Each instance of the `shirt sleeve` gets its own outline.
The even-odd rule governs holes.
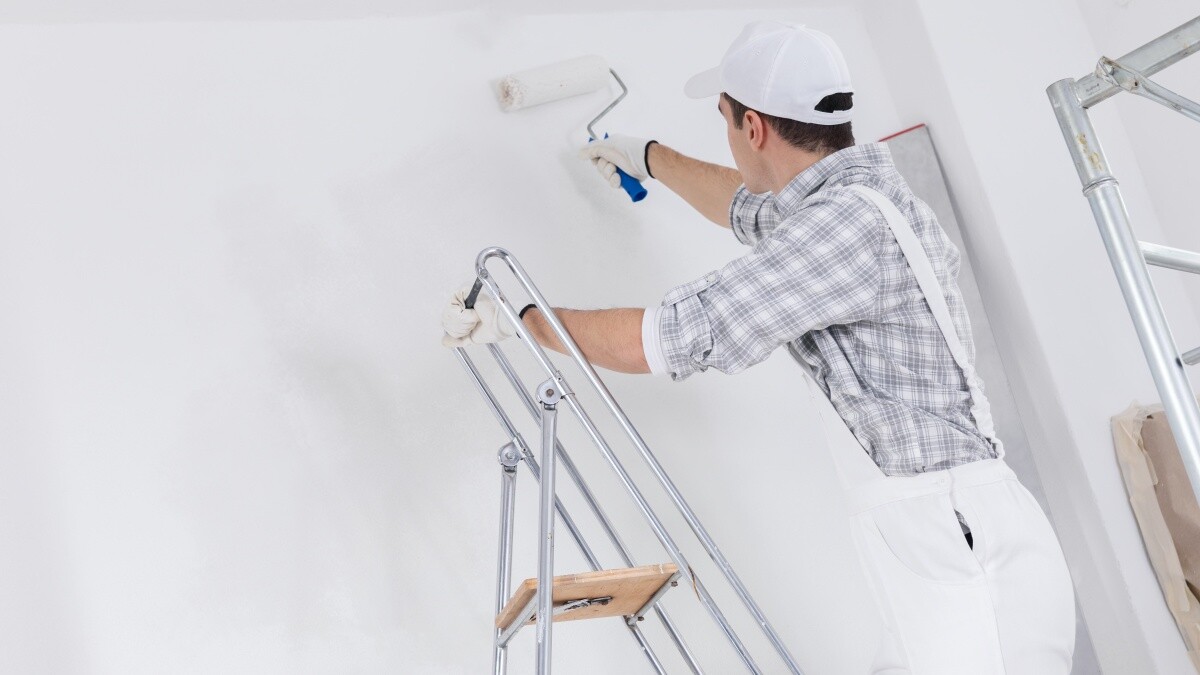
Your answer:
[[[732,374],[766,359],[774,349],[813,330],[874,317],[882,278],[879,254],[884,228],[864,200],[840,200],[835,204],[827,199],[815,202],[790,217],[765,238],[755,244],[751,252],[704,277],[672,289],[663,300],[659,324],[661,349],[667,370],[676,381],[711,367]]]
[[[662,375],[669,373],[662,348],[660,325],[664,306],[659,306],[646,308],[643,319],[642,328],[642,341],[644,354],[651,374]]]
[[[775,208],[774,196],[770,193],[754,194],[743,185],[736,192],[730,204],[729,215],[730,228],[739,242],[748,245],[754,245],[777,228],[781,220]]]

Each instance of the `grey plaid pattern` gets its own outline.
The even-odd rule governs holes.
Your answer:
[[[732,374],[762,361],[783,344],[810,372],[877,465],[888,475],[909,475],[948,468],[998,454],[972,421],[970,393],[900,248],[878,209],[848,186],[861,183],[884,194],[904,213],[925,249],[944,292],[953,322],[972,362],[975,356],[969,321],[957,282],[961,258],[927,205],[915,197],[893,165],[887,146],[868,143],[833,153],[797,176],[778,194],[753,194],[740,187],[730,206],[731,227],[738,240],[752,247],[750,252],[702,278],[673,289],[665,296],[659,330],[663,353],[673,378],[679,380],[710,367]]]

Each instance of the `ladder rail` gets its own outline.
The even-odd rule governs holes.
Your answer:
[[[557,449],[562,466],[587,504],[611,543],[617,551],[624,565],[636,568],[637,564],[575,464],[560,441],[556,441]],[[519,376],[502,350],[495,344],[489,344],[488,349],[531,416],[536,419],[539,415],[532,397],[525,388]],[[695,657],[684,641],[677,627],[664,608],[657,603],[653,603],[653,608],[671,639],[692,672],[696,675],[700,675],[702,671]]]
[[[1168,260],[1182,264],[1188,257],[1169,255],[1164,258],[1162,250],[1149,250],[1135,238],[1118,182],[1114,177],[1088,114],[1089,108],[1125,89],[1103,77],[1103,66],[1107,60],[1102,58],[1097,72],[1076,80],[1064,79],[1049,85],[1047,93],[1102,238],[1162,402],[1194,493],[1200,501],[1200,407],[1185,368],[1186,364],[1173,338],[1146,263],[1159,264]],[[1196,17],[1118,60],[1126,66],[1146,75],[1150,75],[1200,50],[1200,17]],[[1200,357],[1193,349],[1189,358]],[[1184,271],[1195,272],[1190,263]]]
[[[516,465],[519,461],[519,457],[512,443],[508,443],[500,450],[499,459],[502,467],[501,476],[501,509],[498,553],[496,594],[494,614],[498,615],[502,610],[511,587],[512,557],[515,509],[515,497]],[[503,633],[498,627],[494,636],[496,644],[494,644],[493,669],[494,675],[503,675],[507,668],[507,650],[497,642]]]
[[[538,620],[536,624],[537,660],[537,671],[539,675],[551,672],[553,614],[554,566],[554,545],[555,505],[559,501],[555,492],[556,466],[556,451],[555,447],[558,403],[563,395],[553,380],[538,385],[538,398],[542,406],[540,422],[541,440],[542,473],[539,481],[540,495],[540,504],[537,589],[536,595]]]
[[[551,307],[513,255],[501,247],[489,247],[480,252],[476,260],[476,274],[506,317],[512,323],[539,365],[563,388],[564,401],[580,421],[610,464],[669,554],[692,583],[703,604],[752,672],[760,672],[749,652],[686,562],[685,558],[592,421],[545,352],[533,337],[488,271],[487,262],[493,259],[501,259],[544,315],[549,326],[627,436],[711,558],[791,672],[803,675],[792,656],[727,560],[619,405],[553,312]]]
[[[518,448],[536,482],[541,483],[541,467],[527,443],[504,412],[502,407],[482,377],[474,363],[462,349],[457,347],[458,357],[476,384],[484,398],[500,420],[503,427],[514,445]],[[576,540],[582,554],[594,571],[602,569],[597,556],[586,541],[573,518],[557,496],[554,501],[556,510],[566,526]]]
[[[541,469],[532,452],[471,359],[463,348],[455,348],[454,352],[509,439],[509,443],[517,447],[535,481],[541,482]],[[496,614],[500,612],[511,588],[511,562],[513,506],[515,499],[515,474],[509,475],[505,472],[502,494],[501,538],[496,607]],[[555,495],[555,510],[593,571],[601,570],[602,566],[567,509]],[[638,625],[626,625],[657,674],[663,675],[666,671]],[[506,645],[509,638],[498,628],[495,632],[495,650],[493,670],[495,675],[502,675],[506,668]]]

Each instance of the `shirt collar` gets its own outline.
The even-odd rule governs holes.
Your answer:
[[[835,152],[823,158],[799,174],[775,195],[776,209],[785,216],[793,211],[807,198],[831,181],[836,182],[840,175],[854,169],[864,169],[872,173],[881,173],[894,168],[889,149],[884,143],[869,143],[854,146]]]

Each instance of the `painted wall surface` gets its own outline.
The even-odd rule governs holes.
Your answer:
[[[1107,418],[1134,400],[1155,400],[1154,389],[1043,91],[1053,80],[1085,74],[1100,54],[1118,55],[1176,24],[1177,6],[1059,0],[981,6],[937,0],[882,2],[750,11],[593,12],[548,16],[495,12],[385,18],[402,10],[364,0],[331,8],[313,1],[290,13],[270,3],[209,3],[201,14],[131,1],[106,12],[65,2],[48,17],[38,2],[6,5],[0,17],[100,23],[0,27],[0,436],[0,539],[11,544],[0,557],[0,670],[15,672],[480,672],[487,668],[498,501],[494,453],[504,438],[437,337],[444,296],[469,278],[475,251],[499,243],[515,251],[554,303],[584,307],[644,305],[740,253],[738,244],[653,182],[649,200],[633,207],[573,155],[587,121],[606,101],[598,94],[509,115],[498,112],[487,82],[507,72],[593,51],[606,56],[633,90],[602,128],[655,137],[699,158],[729,162],[722,122],[711,101],[689,101],[679,92],[686,76],[715,62],[742,23],[760,16],[800,20],[833,34],[849,59],[861,105],[857,135],[868,140],[918,122],[930,123],[997,344],[1101,664],[1106,672],[1185,673],[1186,657],[1144,555],[1112,455]],[[819,429],[785,354],[733,378],[709,373],[682,383],[612,374],[607,382],[805,667],[816,673],[861,673],[878,632],[839,516],[842,508]],[[1190,246],[1187,167],[1134,126],[1171,115],[1134,100],[1096,111],[1097,123],[1144,239]],[[578,624],[556,632],[556,661],[582,673],[642,670],[644,661],[618,626]],[[666,603],[714,672],[736,672],[733,654],[681,588]],[[1180,343],[1200,344],[1195,287],[1159,275]],[[517,576],[534,574],[534,483],[520,477]],[[684,547],[756,653],[770,654],[697,547]],[[599,492],[616,493],[616,484],[568,424],[564,437]],[[634,526],[625,537],[641,563],[659,560],[650,532]],[[618,523],[638,522],[627,500],[613,499],[607,511]],[[514,673],[530,663],[531,635],[514,647]],[[651,498],[677,533],[687,529],[657,494]],[[583,569],[581,558],[563,544],[559,569]]]
[[[633,91],[602,127],[656,138],[702,158],[730,161],[714,100],[688,101],[680,91],[689,74],[712,65],[753,11],[527,17],[491,14],[342,22],[164,23],[0,27],[0,157],[0,301],[4,306],[2,478],[7,533],[22,553],[4,557],[4,633],[20,637],[0,657],[7,672],[482,672],[489,666],[498,498],[496,451],[504,438],[450,354],[439,345],[438,317],[448,293],[470,278],[475,253],[501,243],[517,254],[554,303],[572,306],[644,305],[739,254],[741,246],[658,185],[635,207],[575,155],[586,122],[608,99],[601,93],[511,115],[498,111],[488,81],[508,72],[590,52],[606,55]],[[711,373],[683,383],[613,375],[608,382],[805,668],[820,673],[862,672],[878,630],[842,523],[832,467],[793,364],[783,353],[737,378]],[[869,140],[899,129],[880,59],[856,10],[769,13],[819,25],[841,41],[864,99],[858,134]],[[616,622],[567,625],[556,632],[556,660],[577,673],[640,671],[646,663]],[[682,587],[666,603],[712,672],[734,672],[736,657]],[[687,553],[768,669],[780,667],[697,545]],[[534,575],[534,483],[521,476],[516,576]],[[619,494],[609,473],[565,423],[564,435],[600,493]],[[661,560],[646,527],[626,535],[640,562]],[[515,642],[512,672],[523,672],[532,651],[532,632]],[[608,514],[626,525],[638,522],[628,500],[614,499]],[[585,569],[564,538],[559,570]],[[687,529],[656,494],[656,503],[682,541]],[[678,658],[653,634],[669,664]]]

